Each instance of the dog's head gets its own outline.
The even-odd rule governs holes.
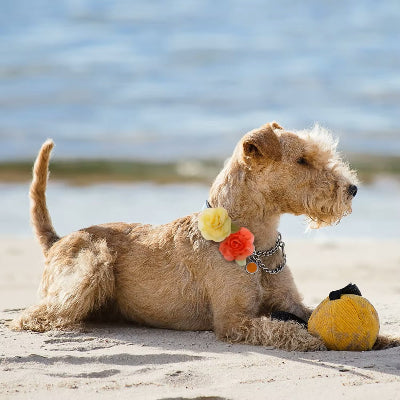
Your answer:
[[[351,207],[352,201],[357,192],[357,179],[355,173],[336,151],[337,143],[327,131],[317,125],[311,130],[294,133],[285,131],[281,126],[274,122],[265,125],[246,134],[239,143],[232,158],[232,165],[236,164],[239,170],[234,172],[242,175],[239,186],[243,186],[240,190],[247,190],[246,194],[251,202],[254,196],[254,204],[258,207],[265,207],[265,213],[275,212],[280,214],[287,213],[298,215],[306,215],[310,220],[310,227],[315,228],[339,222],[342,217],[351,213]]]

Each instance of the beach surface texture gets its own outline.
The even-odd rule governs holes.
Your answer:
[[[305,353],[280,351],[272,348],[217,342],[213,332],[186,332],[155,329],[130,325],[87,325],[82,331],[38,333],[9,331],[7,321],[16,316],[20,309],[34,303],[42,269],[43,260],[39,246],[33,239],[3,237],[0,241],[0,399],[29,399],[111,398],[150,399],[311,399],[396,399],[400,392],[400,348],[365,352],[325,352]],[[297,240],[287,241],[288,262],[307,304],[315,306],[331,291],[352,282],[359,286],[363,294],[378,310],[382,334],[400,335],[400,258],[397,240]]]

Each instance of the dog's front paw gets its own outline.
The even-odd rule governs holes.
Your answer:
[[[327,349],[323,341],[318,337],[313,336],[303,329],[303,334],[298,337],[294,340],[290,350],[297,351],[307,352],[312,351],[326,351]]]
[[[304,350],[300,350],[303,351],[326,351],[328,350],[324,343],[320,338],[314,337],[313,336],[313,340],[309,340],[306,345]]]
[[[283,324],[282,329],[286,334],[282,336],[282,340],[280,340],[276,347],[288,351],[299,351],[303,352],[316,351],[326,351],[327,349],[323,341],[319,337],[311,335],[303,326],[296,322],[291,321],[285,322],[278,321],[278,324]]]
[[[382,350],[395,347],[399,347],[400,345],[400,338],[396,338],[379,335],[372,349],[373,350]]]

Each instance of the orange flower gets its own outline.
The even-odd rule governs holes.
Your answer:
[[[240,264],[246,260],[246,258],[254,252],[254,235],[246,228],[242,227],[238,232],[230,234],[219,246],[219,250],[223,256],[227,261],[231,261],[236,260]]]

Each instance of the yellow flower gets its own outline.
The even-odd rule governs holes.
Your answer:
[[[220,242],[222,241],[231,234],[231,220],[226,210],[221,207],[216,208],[208,208],[203,211],[199,216],[198,227],[201,232],[202,236],[207,240],[212,240],[216,242]]]

